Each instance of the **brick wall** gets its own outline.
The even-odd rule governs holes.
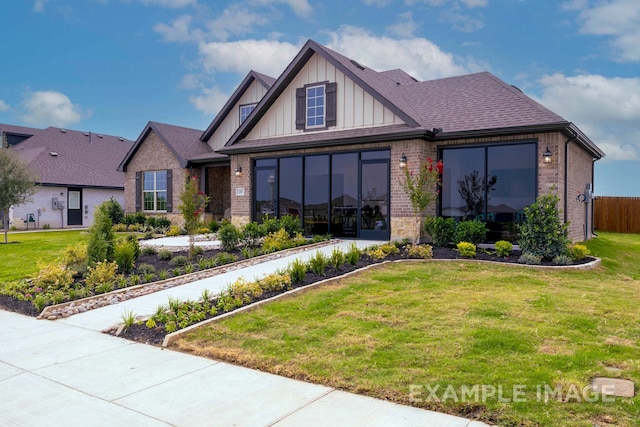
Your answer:
[[[137,152],[131,159],[127,167],[125,175],[125,213],[131,213],[135,212],[136,191],[136,183],[135,176],[137,171],[148,171],[169,169],[173,169],[173,213],[167,213],[166,216],[170,218],[174,224],[178,225],[182,223],[182,219],[177,207],[180,203],[179,196],[184,186],[185,170],[181,168],[178,160],[154,131],[151,131],[145,139],[140,145]]]
[[[586,152],[574,143],[570,143],[568,147],[568,186],[567,211],[569,224],[569,235],[572,241],[578,242],[585,240],[585,226],[587,233],[587,239],[592,238],[592,214],[593,204],[591,201],[587,206],[587,211],[585,214],[585,203],[577,200],[577,196],[584,192],[587,182],[592,184],[592,157]]]
[[[231,177],[230,166],[225,166],[211,167],[207,168],[208,192],[210,199],[209,207],[208,211],[212,217],[218,220],[222,219],[227,208],[230,208],[231,204],[231,194],[230,183]]]

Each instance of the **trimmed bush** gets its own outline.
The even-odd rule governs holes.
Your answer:
[[[216,233],[219,229],[220,228],[220,224],[217,220],[213,219],[207,223],[207,225],[209,229],[212,233]]]
[[[573,245],[569,245],[568,249],[569,255],[574,261],[580,261],[584,259],[590,253],[588,248],[584,245],[579,244],[575,244]]]
[[[541,256],[530,253],[526,252],[528,253],[524,253],[519,257],[518,261],[520,264],[533,265],[537,265],[541,264],[542,260]]]
[[[496,254],[499,256],[504,257],[508,257],[511,253],[513,249],[513,247],[512,243],[504,240],[500,240],[495,243],[496,250]]]
[[[262,236],[262,231],[259,225],[255,222],[249,222],[243,227],[242,232],[242,242],[246,247],[250,248],[254,248],[258,245],[259,241]]]
[[[351,244],[348,251],[346,252],[345,256],[348,263],[355,266],[358,262],[362,253],[355,243],[351,243]]]
[[[32,281],[34,285],[41,288],[46,291],[51,291],[61,289],[67,289],[73,282],[73,276],[75,272],[62,263],[53,263],[51,264],[43,264],[39,265],[40,270],[36,276],[34,277]]]
[[[457,245],[457,249],[461,256],[468,258],[472,258],[476,256],[476,251],[477,249],[475,244],[468,242],[466,242],[462,241],[464,242],[459,242]]]
[[[429,259],[433,257],[433,249],[431,245],[426,244],[422,245],[408,245],[405,250],[407,254],[410,258],[414,258]]]
[[[320,275],[324,275],[324,271],[329,264],[329,260],[321,251],[316,251],[316,253],[309,259],[308,263],[310,270],[316,274]]]
[[[181,235],[181,230],[178,226],[172,225],[171,225],[166,233],[166,236],[171,237],[173,237]]]
[[[87,277],[85,281],[88,286],[93,287],[101,286],[102,293],[107,292],[107,287],[113,288],[116,282],[116,274],[118,267],[117,262],[110,262],[104,261],[96,263],[94,267],[90,267],[87,274]]]
[[[107,201],[102,203],[94,214],[94,220],[93,224],[88,231],[89,235],[87,247],[87,251],[88,265],[91,266],[97,263],[105,260],[112,261],[114,252],[115,240],[115,236],[112,228],[113,224],[104,205],[110,203]]]
[[[114,249],[114,259],[118,267],[119,271],[125,273],[129,273],[133,268],[134,263],[136,258],[135,253],[135,248],[131,241],[125,240],[120,240],[116,245]]]
[[[124,212],[122,207],[119,202],[114,199],[112,196],[110,199],[102,203],[102,207],[110,218],[113,224],[119,224],[123,223],[124,219]]]
[[[300,283],[304,281],[306,277],[307,267],[306,263],[296,258],[289,266],[289,273],[291,280],[295,283]]]
[[[538,197],[534,203],[524,209],[525,216],[525,220],[517,226],[520,236],[518,242],[523,252],[533,254],[539,256],[543,259],[551,260],[557,256],[567,254],[568,236],[568,225],[561,220],[560,216],[560,212],[557,206],[560,199],[556,193],[550,193]]]
[[[180,255],[175,257],[171,259],[170,264],[175,267],[181,267],[185,266],[188,262],[189,261],[187,257],[185,256]]]
[[[241,237],[241,233],[234,225],[227,221],[224,221],[221,225],[218,231],[218,237],[221,243],[222,249],[226,251],[230,251],[235,249],[239,242]]]
[[[560,265],[564,266],[573,264],[573,258],[567,255],[558,255],[552,260],[553,264]]]
[[[444,247],[455,240],[456,224],[454,218],[433,217],[429,217],[425,220],[425,224],[424,226],[426,231],[432,239],[432,241],[435,246]]]
[[[87,262],[87,244],[83,243],[77,243],[79,244],[70,245],[66,247],[63,251],[62,256],[62,262],[68,267],[72,267],[77,268]]]
[[[170,250],[166,249],[161,249],[158,253],[158,257],[162,260],[169,260],[173,257],[173,253]]]
[[[483,222],[476,220],[464,221],[457,224],[455,234],[455,243],[468,242],[477,245],[485,241],[486,240],[487,228]]]
[[[266,254],[267,253],[275,252],[295,246],[294,245],[289,235],[285,229],[281,229],[277,231],[269,234],[263,239],[262,246],[262,252]]]

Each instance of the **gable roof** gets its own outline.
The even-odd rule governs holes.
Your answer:
[[[133,144],[130,140],[114,136],[49,127],[43,130],[35,129],[34,135],[18,144],[13,146],[12,150],[27,163],[29,167],[38,177],[38,184],[49,185],[113,188],[124,188],[124,174],[117,171],[118,164]]]
[[[254,80],[259,82],[264,87],[269,90],[277,79],[251,70],[239,85],[208,127],[202,134],[200,137],[200,141],[207,142],[215,132],[233,108],[253,82]]]
[[[596,158],[604,157],[604,153],[573,124],[530,98],[519,90],[487,72],[421,82],[399,69],[380,72],[370,69],[347,57],[309,39],[300,51],[256,107],[253,113],[237,130],[220,152],[246,152],[266,149],[267,145],[287,146],[291,144],[319,145],[356,138],[371,138],[371,129],[361,128],[286,136],[257,141],[243,140],[293,80],[297,74],[314,54],[320,55],[404,121],[406,125],[384,126],[377,128],[383,136],[392,134],[397,137],[404,131],[407,137],[419,137],[429,140],[479,135],[515,133],[537,131],[560,131],[571,138],[577,134],[579,142]]]
[[[167,124],[150,121],[122,160],[117,168],[120,171],[125,171],[129,162],[151,131],[155,132],[161,140],[173,154],[179,162],[182,168],[186,168],[190,160],[204,158],[210,159],[221,158],[227,159],[227,156],[215,153],[207,144],[200,141],[201,130],[194,129]]]

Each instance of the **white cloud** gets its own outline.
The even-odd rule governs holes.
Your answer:
[[[539,82],[542,86],[542,95],[538,100],[544,105],[578,126],[602,149],[606,152],[608,160],[627,160],[640,159],[640,78],[609,78],[599,75],[588,75],[566,76],[562,74],[546,75]]]
[[[584,7],[579,14],[578,19],[581,23],[580,33],[611,37],[611,44],[619,56],[617,59],[621,61],[640,61],[640,10],[637,0],[612,0],[605,2],[600,2],[591,8],[577,0],[567,6],[574,6],[574,10],[580,6]]]
[[[329,47],[371,68],[379,71],[400,68],[420,80],[425,80],[463,74],[474,70],[475,66],[469,61],[463,61],[449,53],[442,51],[439,47],[429,40],[424,38],[416,38],[396,39],[388,37],[376,37],[364,29],[346,26],[341,28],[336,32],[330,33],[331,40],[328,44]]]
[[[158,6],[175,9],[182,8],[189,6],[193,6],[197,5],[197,0],[139,0],[142,4]]]
[[[44,12],[45,4],[46,4],[48,0],[36,0],[34,3],[33,11],[41,13]]]
[[[170,42],[183,42],[191,40],[193,37],[191,33],[190,28],[193,18],[188,15],[181,15],[174,20],[170,25],[163,23],[158,23],[154,25],[153,30],[162,35],[164,40]]]
[[[387,6],[390,2],[390,0],[363,0],[363,3],[369,6],[375,6],[382,7]]]
[[[11,110],[10,104],[9,106],[5,101],[0,99],[0,113],[6,112],[10,110]]]
[[[253,69],[259,72],[276,77],[280,75],[284,69],[297,53],[300,48],[289,43],[270,40],[240,40],[242,41],[200,43],[199,50],[203,67],[208,72],[218,71],[244,74]]]
[[[197,110],[212,116],[216,114],[227,101],[230,95],[224,93],[216,87],[208,88],[203,89],[202,94],[198,96],[194,95],[190,96],[189,100]]]
[[[73,104],[69,98],[61,92],[53,91],[37,91],[28,93],[22,103],[22,107],[24,111],[22,118],[27,124],[35,126],[53,126],[64,127],[70,124],[77,123],[82,119],[91,115],[91,111],[86,111],[78,105]]]
[[[465,13],[462,13],[458,7],[442,12],[440,19],[440,21],[450,23],[453,29],[468,33],[474,32],[484,27],[484,21],[479,17],[473,17]]]
[[[416,22],[412,19],[414,18],[411,11],[400,14],[398,17],[398,21],[394,24],[387,27],[386,30],[390,33],[399,37],[408,38],[413,37],[418,27]]]
[[[234,4],[223,11],[223,13],[215,19],[208,21],[206,25],[209,34],[218,40],[227,40],[229,36],[233,35],[237,36],[252,33],[256,27],[265,25],[269,23],[268,17],[264,14],[253,11],[245,5],[239,4]]]
[[[412,5],[419,2],[427,4],[431,6],[437,7],[453,3],[454,7],[461,4],[469,8],[484,7],[488,6],[488,0],[405,0],[406,5]]]
[[[252,0],[250,3],[258,5],[272,5],[282,3],[288,5],[293,11],[297,16],[306,17],[312,16],[313,9],[307,0]]]

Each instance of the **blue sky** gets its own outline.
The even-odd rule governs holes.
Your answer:
[[[596,164],[595,194],[640,196],[640,2],[636,0],[398,0],[249,0],[239,1],[185,0],[21,0],[1,3],[3,60],[0,70],[0,122],[37,127],[55,126],[106,133],[136,139],[149,119],[204,130],[250,68],[277,78],[307,39],[312,38],[376,70],[401,68],[422,80],[487,70],[512,84],[579,127],[608,154]]]

